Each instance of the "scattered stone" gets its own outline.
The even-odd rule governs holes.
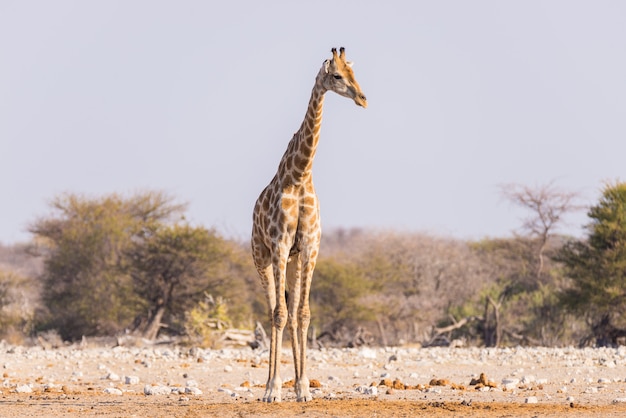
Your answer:
[[[105,394],[116,395],[120,396],[124,393],[119,389],[115,388],[105,388],[104,391]]]
[[[129,385],[134,384],[138,384],[140,380],[139,377],[135,376],[125,376],[124,378],[125,384]]]
[[[513,390],[517,388],[520,381],[519,379],[515,378],[504,378],[501,383],[504,390]]]
[[[450,381],[446,379],[430,379],[432,380],[428,383],[432,386],[446,386],[450,385]]]
[[[464,385],[460,385],[455,383],[451,383],[450,385],[451,389],[456,390],[462,390],[462,391],[466,390],[466,387]]]
[[[28,385],[24,384],[26,385],[20,385],[15,388],[15,392],[18,393],[30,393],[32,392],[32,388]]]
[[[227,372],[228,373],[233,371],[233,367],[229,365],[226,365],[224,368],[224,372]]]
[[[538,398],[534,396],[529,397],[525,398],[525,403],[530,404],[537,404],[538,402]]]
[[[218,392],[222,392],[229,396],[233,394],[234,392],[229,389],[228,389],[224,387],[220,387],[219,389],[218,387]]]
[[[144,388],[144,394],[147,395],[168,395],[172,393],[172,389],[170,387],[166,386],[153,386],[148,384]]]
[[[203,393],[199,388],[195,387],[186,387],[184,393],[199,396],[197,395],[202,395]]]
[[[399,379],[395,379],[392,383],[392,387],[393,389],[402,390],[406,389],[405,384],[400,381]]]
[[[359,355],[363,358],[370,359],[374,359],[377,357],[376,352],[375,350],[371,348],[365,347],[360,350]]]
[[[617,399],[613,399],[612,402],[613,404],[622,403],[626,403],[626,398],[615,398]]]
[[[496,388],[497,384],[493,381],[489,381],[486,376],[485,373],[481,373],[478,379],[472,378],[470,382],[470,386],[475,386],[475,389],[478,390],[484,391],[483,388],[487,388],[487,391],[492,388]]]
[[[365,395],[378,395],[378,388],[375,386],[359,386],[355,388],[356,391]]]

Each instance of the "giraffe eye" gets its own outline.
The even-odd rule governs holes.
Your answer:
[[[342,76],[338,74],[334,74],[333,77],[338,80],[342,79]]]

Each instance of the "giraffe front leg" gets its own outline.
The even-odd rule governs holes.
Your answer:
[[[280,351],[280,347],[277,329],[274,323],[273,315],[272,314],[271,335],[270,344],[269,363],[268,380],[266,384],[266,390],[262,400],[265,402],[280,402],[281,398],[282,382],[279,373],[280,357],[278,354]]]
[[[272,316],[271,344],[270,345],[270,368],[269,377],[264,398],[265,402],[281,402],[282,390],[282,382],[280,374],[283,332],[287,322],[287,309],[285,295],[285,279],[286,257],[282,257],[279,262],[274,263],[274,277],[278,278],[275,286],[276,304]]]
[[[278,332],[275,327],[272,327],[272,342],[270,348],[270,368],[268,380],[265,393],[263,399],[264,402],[281,402],[282,394],[282,381],[280,377],[280,354],[281,350],[279,342],[282,338],[282,332]]]

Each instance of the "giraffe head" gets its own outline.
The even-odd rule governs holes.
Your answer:
[[[321,82],[324,88],[340,95],[354,100],[355,104],[367,108],[367,100],[354,76],[352,68],[352,62],[346,61],[345,56],[345,49],[341,47],[338,54],[336,48],[331,49],[333,56],[330,60],[325,60],[320,72]]]

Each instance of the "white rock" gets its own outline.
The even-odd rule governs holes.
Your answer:
[[[140,380],[139,377],[135,376],[125,376],[124,378],[125,384],[138,384]]]
[[[527,375],[527,376],[522,377],[521,382],[523,384],[527,384],[535,382],[536,379],[535,376],[531,375]]]
[[[112,372],[109,372],[105,378],[112,381],[119,381],[120,379],[119,375],[116,374]]]
[[[575,401],[575,398],[572,396],[568,396],[566,399],[566,401],[571,402]]]
[[[224,368],[224,372],[232,372],[233,370],[232,366],[228,365],[227,364]]]
[[[168,395],[172,393],[172,391],[170,387],[166,386],[153,386],[148,384],[144,388],[144,394],[147,395]]]
[[[120,389],[114,388],[105,388],[104,391],[105,394],[116,395],[122,395],[123,393]]]
[[[226,388],[220,387],[219,389],[218,387],[218,392],[222,392],[228,395],[232,395],[233,393],[234,392]]]
[[[626,398],[617,398],[612,400],[612,403],[626,403]]]
[[[538,379],[537,378],[536,383],[541,385],[546,384],[548,383],[548,379],[546,378],[540,378],[542,379]]]
[[[20,385],[15,388],[15,392],[20,393],[30,393],[32,392],[32,388],[28,385]]]
[[[371,359],[375,359],[377,357],[376,352],[374,349],[369,348],[365,347],[360,350],[359,355],[363,358]]]
[[[368,395],[378,395],[378,388],[375,386],[370,386],[368,387],[367,387],[364,393]]]
[[[530,396],[532,397],[528,397],[525,399],[525,403],[532,404],[537,404],[538,402],[538,398],[534,396]]]
[[[199,386],[197,382],[195,380],[191,380],[191,379],[186,381],[186,386],[189,387],[197,387]]]
[[[602,365],[608,368],[614,368],[616,367],[616,363],[612,360],[608,360],[610,361],[607,361]]]
[[[198,395],[202,395],[203,392],[198,388],[196,387],[186,387],[185,389],[185,393],[187,394]]]
[[[605,378],[600,378],[599,380],[598,378],[598,383],[607,384],[605,383],[610,383],[612,382],[611,379]]]
[[[585,393],[593,394],[598,393],[598,388],[596,387],[590,387],[585,390]]]
[[[516,389],[519,383],[519,379],[515,378],[504,378],[501,383],[504,389],[508,390],[512,390]]]

